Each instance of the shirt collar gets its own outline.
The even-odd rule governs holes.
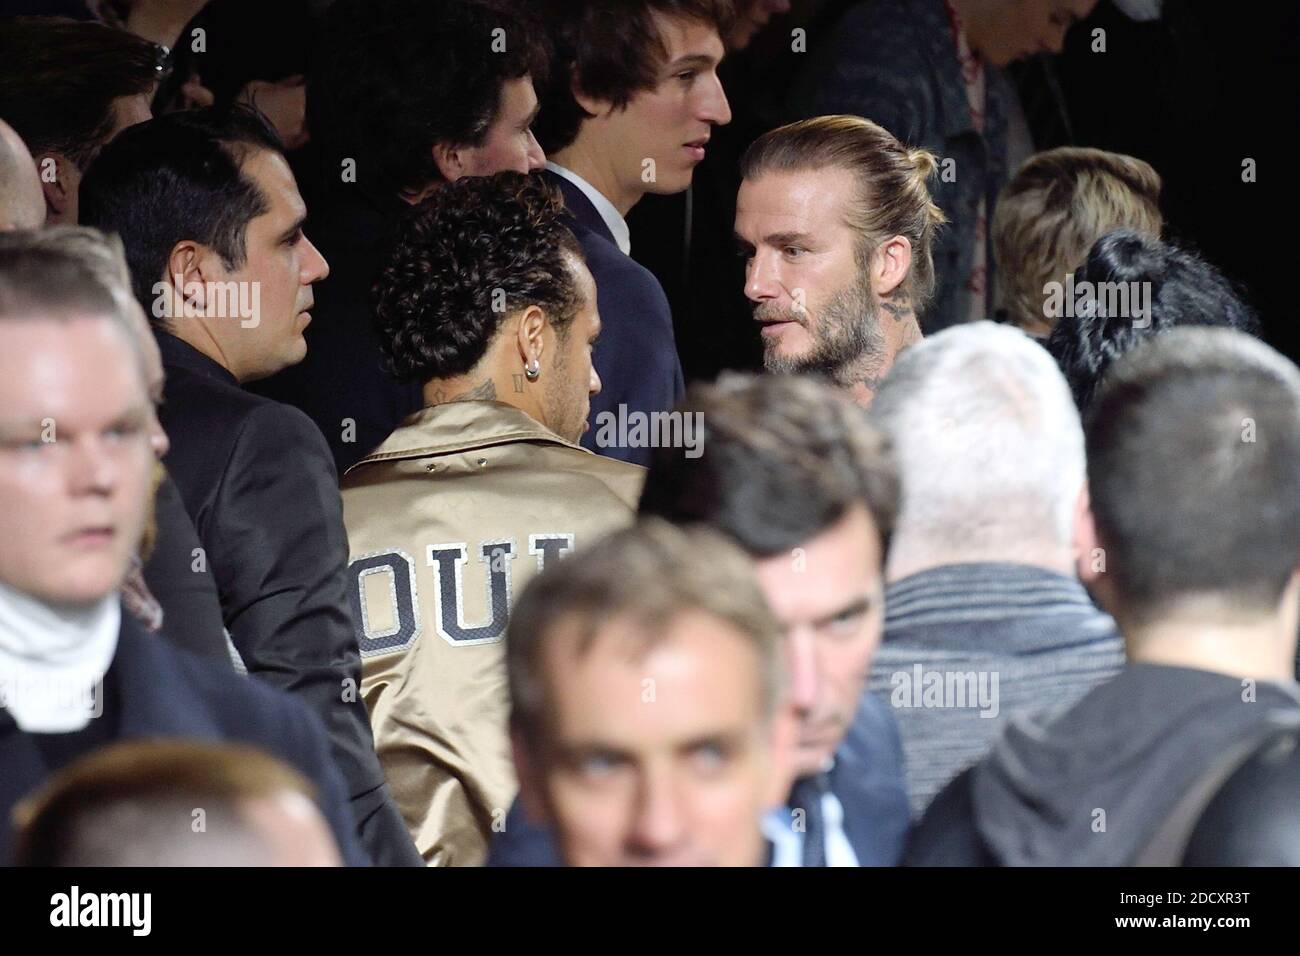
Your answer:
[[[630,230],[626,221],[610,201],[598,190],[578,174],[547,160],[546,169],[565,179],[577,187],[592,204],[613,236],[618,247],[625,255],[630,255]]]
[[[156,331],[155,335],[161,353],[164,366],[173,367],[180,367],[208,378],[238,386],[238,380],[232,372],[185,341],[167,332]]]

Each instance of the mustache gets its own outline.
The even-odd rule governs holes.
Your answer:
[[[755,306],[753,310],[753,318],[760,323],[793,322],[806,327],[807,323],[807,312],[805,311],[783,308],[773,303],[762,303]]]

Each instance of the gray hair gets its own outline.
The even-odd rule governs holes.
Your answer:
[[[892,439],[903,486],[895,533],[895,548],[945,553],[978,552],[986,560],[1022,560],[1027,555],[1071,547],[1074,509],[1085,478],[1084,440],[1079,416],[1064,378],[1047,351],[1020,331],[984,321],[946,330],[902,352],[874,400],[870,414]]]

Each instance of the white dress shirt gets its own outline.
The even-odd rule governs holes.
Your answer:
[[[626,221],[609,200],[598,190],[578,174],[547,160],[545,168],[575,185],[591,202],[614,238],[619,249],[626,255],[630,255],[630,230]]]
[[[764,835],[773,845],[772,867],[802,867],[804,831],[794,828],[794,816],[788,807],[777,807],[767,813],[761,822]],[[831,867],[859,867],[859,863],[854,850],[843,828],[844,812],[842,805],[833,792],[828,789],[822,796],[822,815],[824,826],[826,866]]]

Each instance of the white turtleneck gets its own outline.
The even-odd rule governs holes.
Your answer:
[[[94,605],[81,608],[56,608],[0,583],[0,707],[9,712],[21,730],[31,733],[63,733],[83,729],[94,714],[96,686],[107,671],[115,653],[122,614],[116,591]]]

